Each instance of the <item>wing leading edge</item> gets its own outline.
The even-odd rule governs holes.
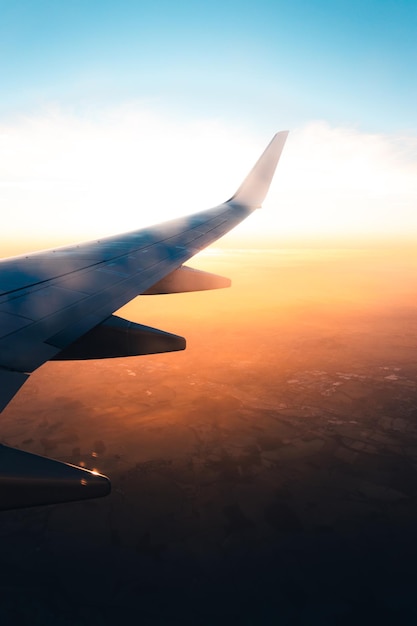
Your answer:
[[[276,134],[235,194],[226,202],[214,208],[155,226],[75,246],[69,246],[12,258],[0,261],[0,411],[4,409],[32,372],[48,360],[60,358],[60,353],[70,355],[72,343],[77,345],[76,358],[91,358],[82,356],[84,335],[91,344],[92,331],[102,342],[108,327],[112,329],[112,342],[117,335],[123,343],[123,332],[115,333],[115,326],[124,327],[119,318],[112,322],[114,312],[138,295],[148,293],[161,293],[160,286],[169,284],[174,292],[184,281],[184,276],[192,277],[193,290],[203,283],[203,289],[225,286],[228,282],[212,275],[200,277],[182,266],[187,260],[228,232],[263,203],[288,134],[284,131]],[[116,346],[113,351],[116,355],[149,353],[153,348],[123,352],[121,347]],[[174,342],[166,340],[166,344],[178,346],[168,349],[182,349],[186,345],[177,338]],[[146,329],[147,341],[156,334]],[[143,327],[136,332],[136,336],[144,332]]]

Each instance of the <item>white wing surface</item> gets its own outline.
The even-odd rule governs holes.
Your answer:
[[[160,284],[183,284],[185,278],[194,280],[194,287],[188,290],[211,288],[224,285],[219,277],[207,275],[203,281],[197,273],[183,267],[183,263],[229,231],[261,204],[267,192],[288,133],[284,131],[276,134],[252,170],[238,190],[228,201],[214,208],[155,226],[87,243],[0,260],[0,411],[5,407],[33,371],[48,360],[63,358],[98,358],[165,351],[185,348],[184,339],[122,320],[111,314],[135,297],[146,292],[155,294],[155,287]],[[123,347],[128,333],[134,347]],[[197,287],[199,282],[212,286]],[[98,351],[93,347],[98,344],[102,347]]]

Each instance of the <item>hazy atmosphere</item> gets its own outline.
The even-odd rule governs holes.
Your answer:
[[[0,257],[121,233],[206,208],[230,198],[276,131],[291,131],[264,206],[228,235],[187,264],[232,278],[232,288],[202,293],[139,297],[118,312],[122,317],[187,337],[185,352],[99,361],[45,364],[34,374],[1,415],[0,442],[102,472],[113,481],[109,498],[0,513],[1,553],[0,622],[6,624],[99,626],[103,624],[289,626],[415,623],[417,484],[417,187],[416,46],[417,6],[414,2],[210,2],[62,2],[0,2]]]

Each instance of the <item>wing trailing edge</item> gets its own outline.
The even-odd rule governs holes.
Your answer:
[[[5,408],[29,377],[27,373],[0,368],[0,413]]]

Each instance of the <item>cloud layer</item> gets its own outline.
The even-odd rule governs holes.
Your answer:
[[[230,127],[216,120],[182,121],[154,113],[139,104],[87,115],[75,115],[55,108],[33,117],[19,118],[0,127],[0,202],[2,213],[2,239],[65,240],[85,239],[128,230],[218,204],[233,193],[270,138],[256,136],[238,126]],[[264,208],[239,228],[239,236],[306,237],[351,236],[356,237],[417,235],[417,137],[365,134],[350,128],[333,128],[323,122],[313,122],[291,132]]]

